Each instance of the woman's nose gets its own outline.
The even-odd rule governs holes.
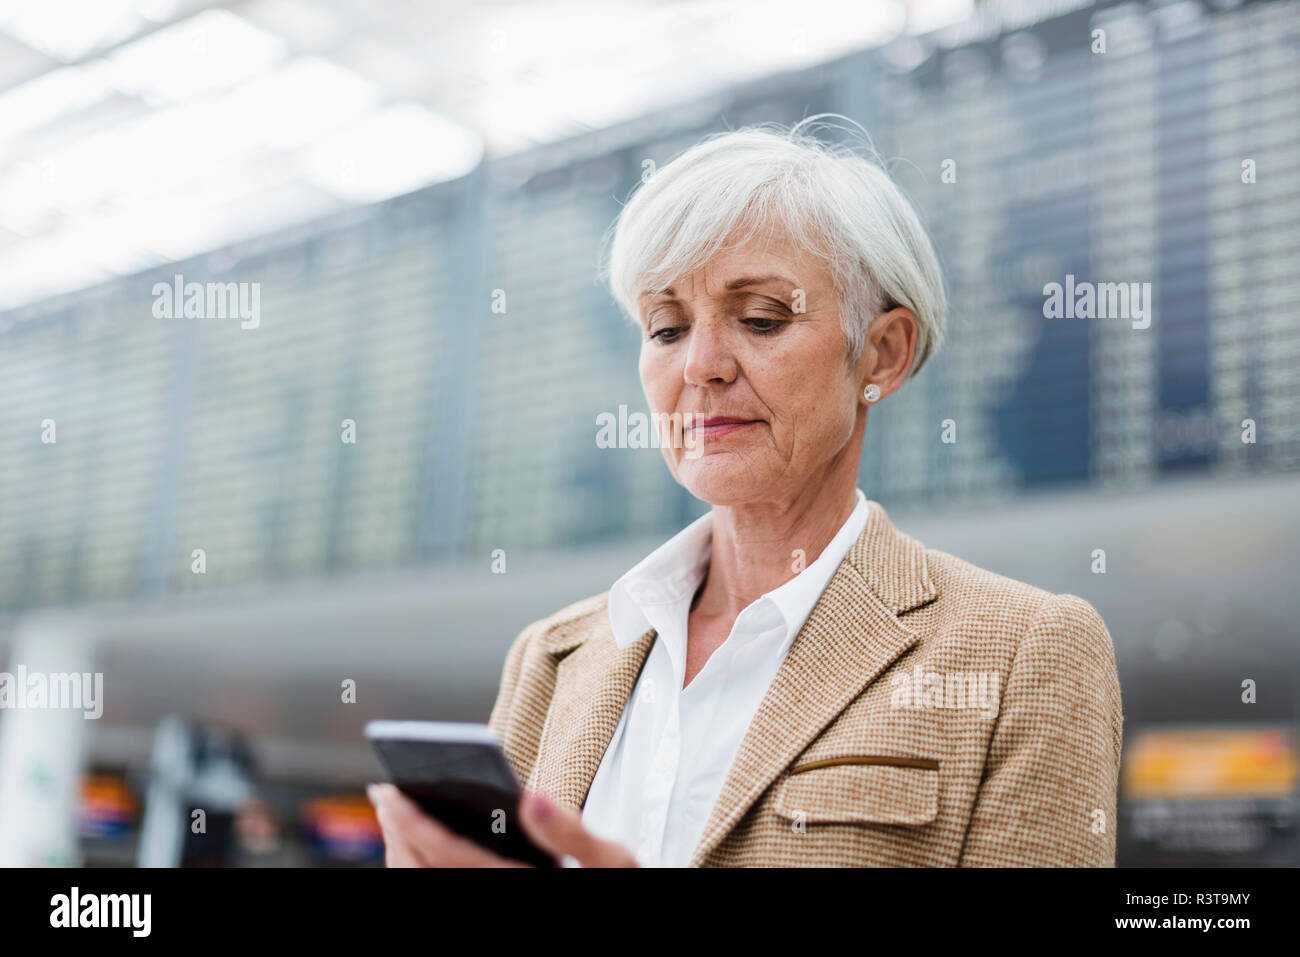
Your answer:
[[[687,342],[687,351],[683,374],[685,381],[689,384],[699,386],[720,382],[732,382],[736,376],[737,363],[725,329],[711,323],[697,322],[693,328]]]

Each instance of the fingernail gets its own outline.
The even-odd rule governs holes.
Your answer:
[[[377,784],[372,783],[367,785],[366,792],[368,797],[377,810],[382,804],[382,791]]]
[[[540,792],[534,792],[532,800],[538,819],[544,822],[550,821],[554,814],[555,810],[554,806],[544,793]]]

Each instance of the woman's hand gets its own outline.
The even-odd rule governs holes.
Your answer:
[[[429,816],[391,784],[369,785],[368,794],[375,807],[386,845],[386,866],[391,867],[525,867],[530,865],[501,857],[449,829]],[[519,819],[525,831],[535,844],[559,860],[569,855],[584,867],[637,867],[636,859],[623,845],[595,837],[582,826],[580,812],[555,804],[540,792],[526,792],[520,800]]]

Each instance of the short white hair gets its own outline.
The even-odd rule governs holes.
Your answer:
[[[863,129],[869,156],[863,156],[850,145],[826,143],[811,133],[830,114],[821,114],[787,128],[762,124],[707,137],[660,169],[634,192],[613,226],[606,269],[612,294],[629,317],[639,322],[639,300],[643,293],[666,288],[727,248],[745,242],[760,230],[784,229],[792,241],[828,260],[851,360],[860,355],[872,317],[902,305],[911,310],[917,321],[917,341],[910,375],[915,375],[936,351],[945,333],[946,298],[941,269],[931,241],[914,208],[885,170]]]

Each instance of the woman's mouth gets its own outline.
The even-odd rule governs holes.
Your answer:
[[[687,430],[687,434],[696,439],[705,438],[717,438],[762,421],[729,416],[713,416],[705,417],[695,416],[691,425]]]

